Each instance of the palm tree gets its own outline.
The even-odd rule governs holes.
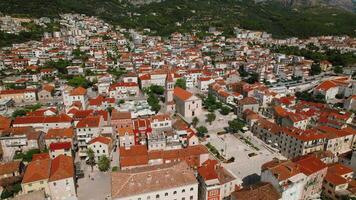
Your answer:
[[[93,173],[93,167],[94,167],[96,163],[95,162],[95,156],[94,152],[90,147],[87,151],[88,161],[87,159],[87,164],[91,166],[91,170]]]

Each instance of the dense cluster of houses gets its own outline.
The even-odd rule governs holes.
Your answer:
[[[271,83],[303,77],[308,77],[313,61],[297,56],[271,53],[269,49],[251,43],[267,43],[274,41],[280,44],[303,46],[311,42],[322,46],[327,40],[345,52],[355,47],[355,39],[344,37],[321,37],[302,40],[297,39],[275,40],[268,33],[235,29],[236,37],[226,38],[215,31],[199,41],[194,34],[173,33],[169,38],[145,35],[141,32],[115,27],[99,19],[79,14],[62,14],[58,20],[61,26],[60,32],[45,33],[42,40],[17,44],[0,51],[0,69],[5,76],[0,87],[0,189],[5,190],[7,185],[20,184],[22,189],[18,198],[24,196],[35,199],[77,199],[78,176],[79,166],[75,165],[75,160],[88,161],[88,150],[93,150],[95,162],[106,156],[120,170],[111,172],[111,199],[149,199],[217,200],[229,198],[234,199],[272,199],[295,200],[316,198],[322,194],[332,199],[355,195],[356,185],[354,174],[356,167],[356,133],[354,115],[356,108],[356,82],[349,77],[339,76],[321,80],[309,93],[314,97],[319,96],[324,103],[299,100],[293,92],[287,93],[267,86]],[[241,179],[230,171],[212,155],[205,146],[191,122],[195,118],[204,116],[205,110],[203,101],[206,96],[210,96],[233,110],[237,118],[245,122],[247,129],[270,148],[279,152],[286,159],[282,160],[275,159],[264,164],[261,169],[261,182],[246,187]],[[164,89],[164,94],[159,95],[160,110],[155,112],[152,108],[147,92],[153,85]],[[26,112],[21,116],[10,116],[16,108],[24,108],[41,102],[41,108]],[[37,150],[42,153],[33,155],[29,161],[23,161],[17,157],[31,150]],[[256,74],[258,79],[250,83],[239,73]],[[91,85],[75,85],[72,78],[79,78],[87,80]],[[331,67],[329,61],[322,61],[326,69]],[[184,82],[184,86],[177,86],[177,82]],[[337,108],[332,106],[336,104],[342,104]],[[56,66],[67,62],[64,66]],[[42,18],[38,23],[44,23]]]

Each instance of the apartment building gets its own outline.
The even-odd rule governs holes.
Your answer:
[[[81,120],[80,120],[76,126],[77,142],[78,140],[79,156],[82,157],[86,157],[87,148],[89,141],[98,136],[99,136],[102,131],[103,123],[103,117],[99,116],[89,116],[85,118]]]
[[[237,187],[241,187],[242,181],[237,178],[230,172],[219,164],[217,160],[213,160],[209,159],[203,163],[201,167],[198,168],[199,193],[199,200],[208,200],[215,199],[220,200],[224,199],[229,198],[231,194]]]
[[[14,102],[18,104],[23,103],[32,103],[36,102],[37,98],[37,91],[34,89],[18,89],[16,90],[4,90],[0,91],[0,99],[4,99],[8,100],[12,99]]]
[[[326,141],[326,135],[321,133],[314,129],[307,130],[303,130],[294,128],[283,128],[279,133],[280,135],[279,140],[278,147],[282,155],[288,158],[293,158],[298,156],[305,155],[309,153],[317,151],[324,150],[324,145]]]

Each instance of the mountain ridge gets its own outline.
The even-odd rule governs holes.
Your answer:
[[[80,13],[97,16],[115,25],[119,25],[125,28],[132,28],[141,29],[148,28],[152,30],[152,34],[166,36],[175,31],[186,32],[194,31],[199,32],[207,31],[211,25],[231,34],[234,27],[238,26],[246,29],[266,31],[273,34],[273,36],[282,38],[289,37],[299,37],[303,38],[312,36],[325,35],[349,35],[355,38],[356,18],[356,14],[339,9],[332,6],[318,5],[302,5],[301,2],[311,0],[298,0],[300,4],[295,4],[290,7],[288,7],[279,0],[269,0],[258,3],[252,0],[167,0],[159,2],[150,2],[160,0],[133,0],[137,3],[144,3],[137,6],[133,5],[134,1],[122,0],[30,0],[25,1],[21,0],[10,0],[8,1],[0,0],[0,12],[5,14],[36,17],[40,17],[44,16],[55,17],[60,13]]]

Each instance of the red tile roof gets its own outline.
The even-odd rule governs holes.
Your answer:
[[[210,159],[206,161],[202,164],[202,166],[198,168],[198,172],[201,177],[206,181],[216,179],[218,178],[218,174],[216,172],[215,168],[218,163],[218,161],[216,160],[212,160]]]
[[[32,158],[32,161],[39,160],[43,160],[50,159],[50,157],[49,153],[40,153],[38,154],[34,154]]]
[[[66,138],[73,138],[74,134],[74,132],[73,128],[55,128],[53,129],[49,129],[46,135],[45,134],[45,139],[49,139]]]
[[[107,145],[111,144],[111,140],[112,141],[109,137],[97,136],[99,137],[93,138],[90,142],[89,140],[89,144],[92,144],[96,142],[102,143]]]
[[[9,128],[11,125],[12,120],[11,119],[0,115],[0,132],[4,130],[5,129]]]
[[[70,92],[70,96],[80,96],[85,95],[87,94],[87,90],[85,88],[81,87],[78,87],[74,89]]]
[[[71,119],[68,115],[62,114],[58,116],[30,116],[18,117],[14,120],[13,124],[25,124],[42,123],[59,123],[72,122],[72,117]]]
[[[52,160],[51,164],[49,181],[55,181],[67,178],[72,178],[74,175],[74,168],[73,161],[72,157],[63,155],[60,155],[58,156]]]
[[[17,90],[4,90],[0,91],[0,95],[13,94],[25,93],[29,93],[34,92],[35,94],[36,90],[34,89],[19,89]]]
[[[307,155],[295,159],[294,162],[301,166],[300,167],[300,168],[303,173],[307,175],[310,175],[317,172],[327,168],[327,165],[324,163],[314,155]]]
[[[23,178],[22,183],[28,183],[41,180],[45,180],[49,178],[50,174],[50,170],[51,160],[49,159],[38,159],[40,160],[36,160],[29,163],[27,167]]]
[[[98,116],[88,116],[90,117],[85,117],[87,118],[82,119],[78,122],[76,126],[77,128],[92,127],[99,127],[100,121],[100,117]]]
[[[185,101],[191,97],[192,96],[194,95],[192,93],[185,90],[179,87],[175,87],[174,92],[174,96],[175,96],[180,99],[180,100]]]
[[[51,143],[49,147],[50,150],[52,151],[64,149],[71,149],[71,142],[59,142],[55,143]]]

